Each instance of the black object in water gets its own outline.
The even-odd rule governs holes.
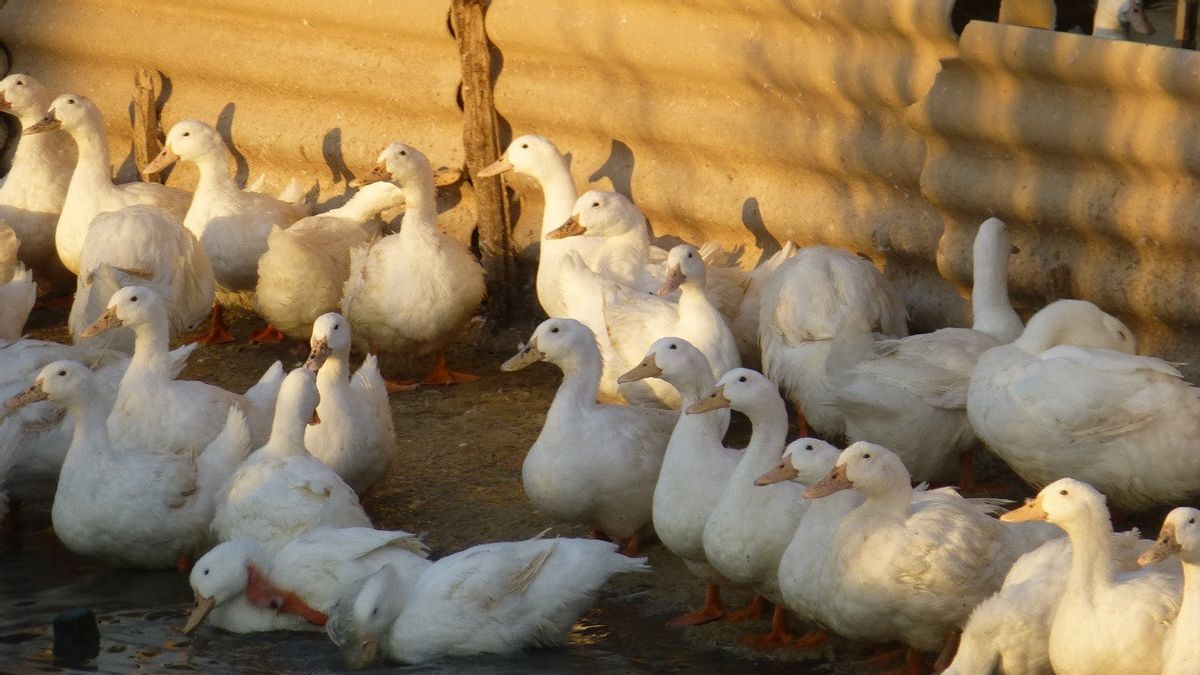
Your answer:
[[[56,661],[66,664],[80,663],[98,656],[100,649],[99,632],[95,615],[92,610],[84,608],[76,608],[61,612],[53,620],[53,655]]]

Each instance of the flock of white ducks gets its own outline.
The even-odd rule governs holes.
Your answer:
[[[184,632],[209,624],[228,631],[325,630],[354,666],[384,658],[407,663],[560,643],[612,575],[649,569],[638,548],[657,539],[705,586],[704,605],[671,621],[677,627],[755,615],[772,602],[771,632],[742,638],[750,647],[808,649],[823,643],[827,631],[869,643],[899,642],[909,648],[905,672],[919,672],[931,652],[952,673],[1191,673],[1200,668],[1197,510],[1179,507],[1168,516],[1156,543],[1113,530],[1107,504],[1128,512],[1181,502],[1200,489],[1200,397],[1172,364],[1136,352],[1130,329],[1089,302],[1062,299],[1039,310],[1024,326],[1007,298],[1009,233],[998,218],[981,223],[974,243],[973,326],[910,336],[901,297],[870,259],[832,247],[785,245],[749,270],[713,243],[656,248],[644,213],[624,195],[594,189],[578,195],[566,157],[545,137],[520,135],[480,177],[512,171],[532,176],[544,193],[536,297],[547,316],[502,371],[548,361],[562,370],[562,381],[521,470],[525,493],[547,520],[592,528],[596,539],[542,538],[479,545],[432,562],[419,536],[375,529],[361,501],[393,468],[398,450],[388,392],[478,379],[449,369],[444,353],[484,300],[484,271],[468,248],[438,228],[437,174],[418,148],[391,142],[344,204],[317,214],[297,181],[276,198],[236,184],[229,147],[213,127],[195,119],[175,123],[147,174],[183,160],[199,167],[194,192],[147,183],[113,185],[103,118],[94,103],[75,93],[52,98],[31,76],[16,73],[0,81],[0,105],[25,127],[10,174],[0,189],[0,472],[13,490],[40,476],[58,480],[51,515],[56,535],[70,550],[123,566],[164,569],[189,564],[196,604]],[[277,362],[244,394],[177,377],[197,345],[169,346],[211,319],[205,345],[231,340],[220,315],[229,304],[255,310],[266,320],[253,341],[308,340],[308,358],[290,371]],[[1042,493],[999,519],[1000,500],[972,497],[971,456],[985,446]],[[78,275],[69,325],[75,346],[20,337],[38,289],[60,287],[68,272]],[[379,369],[382,356],[433,367],[418,381],[387,381]],[[747,417],[752,433],[744,450],[725,445],[733,410]],[[749,608],[726,614],[722,588],[753,593]],[[400,230],[384,234],[380,214],[404,206]],[[805,436],[788,443],[790,406]],[[967,490],[925,487],[951,478]],[[813,629],[795,638],[789,618]]]

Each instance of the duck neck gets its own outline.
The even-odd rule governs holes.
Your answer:
[[[1007,260],[1009,251],[985,252],[975,255],[973,287],[971,300],[974,330],[990,335],[1004,342],[1012,341],[1020,334],[1022,327],[1020,320],[1009,300],[1007,278]]]
[[[112,188],[111,166],[109,162],[109,147],[106,132],[101,121],[88,118],[81,126],[72,128],[69,132],[77,146],[77,159],[71,182],[75,184],[85,184],[97,188]]]
[[[575,350],[568,358],[556,364],[563,371],[563,379],[551,405],[551,412],[564,409],[570,410],[583,406],[595,404],[602,371],[602,359],[597,348]]]
[[[95,392],[91,391],[79,401],[66,405],[67,409],[75,420],[72,441],[67,455],[77,455],[82,452],[109,454],[111,450],[110,438],[108,434],[105,407],[98,399]]]
[[[238,189],[230,170],[231,153],[223,145],[212,149],[194,160],[199,173],[196,192],[224,192]]]
[[[316,379],[319,391],[324,391],[329,387],[339,387],[347,383],[350,376],[349,355],[348,350],[342,351],[338,350],[332,353],[320,367]]]
[[[544,241],[547,234],[561,226],[570,217],[572,209],[577,197],[575,186],[565,162],[561,158],[556,162],[548,162],[533,175],[542,187],[544,203],[541,236]]]
[[[881,488],[877,487],[860,490],[864,494],[865,498],[862,508],[872,516],[867,521],[877,524],[907,520],[910,509],[912,498],[912,487],[906,482],[894,481]]]
[[[169,378],[169,333],[164,322],[153,321],[131,325],[135,338],[134,351],[129,364],[127,372],[133,371],[143,375],[151,373]]]
[[[680,408],[682,412],[714,390],[715,380],[710,369],[694,368],[689,368],[677,377],[672,378],[671,384],[676,388],[680,395],[682,403]],[[697,416],[693,415],[688,416],[685,412],[681,420]]]
[[[743,459],[739,466],[746,463],[756,477],[772,469],[779,463],[786,438],[787,426],[787,413],[782,399],[774,396],[771,400],[744,412],[750,420],[752,427],[751,439],[745,450]]]
[[[409,182],[401,188],[404,193],[406,208],[402,221],[401,236],[409,236],[424,235],[436,230],[437,214],[436,191],[430,176]]]
[[[1184,588],[1181,612],[1186,611],[1194,620],[1200,617],[1200,563],[1184,561],[1182,565],[1184,582]]]
[[[705,291],[704,279],[696,279],[688,277],[680,286],[679,310],[681,314],[712,309],[712,305]]]
[[[1111,541],[1112,529],[1106,513],[1101,514],[1091,514],[1086,518],[1064,525],[1072,547],[1072,556],[1067,585],[1067,593],[1081,594],[1089,598],[1093,592],[1111,584],[1113,575],[1111,564]]]
[[[264,448],[265,453],[274,456],[290,456],[307,454],[304,438],[311,411],[304,417],[296,410],[282,411],[277,409],[272,425],[270,437]]]

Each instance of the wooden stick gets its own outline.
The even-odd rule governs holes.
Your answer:
[[[158,136],[159,132],[159,121],[157,107],[157,100],[162,88],[162,77],[158,71],[140,67],[135,77],[135,91],[133,129],[132,137],[135,165],[145,181],[162,182],[160,174],[141,174],[140,170],[159,154],[161,147]]]
[[[1196,49],[1196,29],[1198,4],[1197,0],[1179,0],[1177,7],[1175,30],[1175,39],[1179,47],[1187,49]]]
[[[464,146],[469,176],[475,190],[478,239],[482,261],[487,277],[487,313],[496,324],[506,319],[515,300],[514,264],[507,196],[502,177],[477,178],[475,173],[497,160],[501,151],[491,78],[491,62],[485,24],[484,0],[451,0],[450,16],[461,58],[463,112],[464,116]]]

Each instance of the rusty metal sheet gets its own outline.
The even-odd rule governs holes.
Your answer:
[[[1141,351],[1191,363],[1188,374],[1198,374],[1200,347],[1191,329],[1200,324],[1200,270],[1195,263],[1200,242],[1200,56],[1196,52],[974,21],[963,31],[959,59],[947,60],[928,96],[911,110],[913,123],[924,130],[929,144],[920,185],[925,196],[945,214],[946,230],[937,254],[942,275],[962,286],[969,284],[971,241],[978,223],[992,214],[1008,222],[1020,254],[1013,257],[1010,273],[1015,300],[1033,309],[1061,296],[1088,299],[1121,316],[1139,333]]]
[[[277,188],[293,175],[321,184],[323,198],[343,194],[348,170],[360,173],[372,166],[380,150],[391,140],[403,140],[425,151],[435,165],[459,166],[463,161],[461,114],[456,99],[460,79],[458,50],[446,24],[449,1],[409,0],[357,0],[343,3],[314,0],[261,0],[251,3],[228,0],[11,0],[0,10],[3,38],[13,56],[13,69],[29,72],[59,91],[70,91],[94,98],[104,113],[112,142],[113,161],[123,178],[133,178],[130,156],[130,115],[135,71],[143,66],[160,70],[168,80],[162,116],[164,131],[179,119],[196,118],[218,126],[241,154],[237,167],[242,178],[267,172]],[[196,182],[193,168],[177,168],[167,183],[191,189]],[[472,217],[462,208],[464,222]]]
[[[890,277],[901,280],[918,324],[943,324],[954,310],[962,318],[962,298],[938,277],[933,263],[942,226],[940,214],[920,197],[918,179],[924,156],[924,140],[904,119],[904,109],[925,95],[939,68],[939,59],[956,53],[955,37],[949,26],[953,0],[794,0],[790,2],[618,0],[604,3],[564,0],[552,3],[493,2],[488,13],[489,34],[503,58],[496,85],[496,107],[514,135],[540,132],[571,154],[577,186],[615,189],[631,196],[648,214],[656,234],[747,245],[750,263],[788,238],[803,244],[825,242],[864,252],[884,264]],[[540,222],[540,194],[530,180],[512,180],[524,203],[518,227],[519,241],[534,241]]]

